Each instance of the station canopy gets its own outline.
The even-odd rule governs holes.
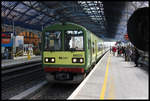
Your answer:
[[[32,29],[42,31],[42,28],[51,25],[55,23],[66,22],[71,22],[82,25],[92,32],[96,34],[98,36],[104,38],[110,38],[115,39],[113,38],[119,39],[123,38],[126,33],[127,29],[126,30],[127,21],[131,15],[136,9],[144,7],[149,7],[148,1],[135,1],[126,2],[128,1],[123,2],[123,1],[119,2],[119,1],[115,2],[93,1],[41,1],[43,2],[37,1],[1,1],[1,6],[2,4],[1,11],[1,23],[3,24],[7,24],[12,25],[13,21],[15,26],[20,26],[20,27]]]

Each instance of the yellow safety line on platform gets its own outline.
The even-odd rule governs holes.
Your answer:
[[[100,97],[100,99],[104,99],[105,91],[106,91],[106,87],[108,75],[108,69],[110,62],[110,55],[109,53],[109,57],[108,57],[106,69],[104,81],[101,92]]]

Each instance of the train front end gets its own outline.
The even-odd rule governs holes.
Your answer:
[[[46,79],[47,77],[48,81],[55,82],[81,82],[84,78],[85,67],[85,63],[86,59],[85,60],[84,34],[82,30],[71,29],[69,30],[51,30],[45,31],[44,40],[44,44],[42,57],[43,67],[46,74]]]

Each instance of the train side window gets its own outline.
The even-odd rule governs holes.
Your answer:
[[[98,44],[98,51],[102,51],[103,47],[102,43],[100,41]]]

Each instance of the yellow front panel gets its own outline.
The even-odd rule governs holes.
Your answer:
[[[64,52],[57,51],[59,52],[56,51],[54,52],[43,52],[43,63],[45,64],[49,64],[64,65],[84,65],[85,63],[85,52],[75,52],[77,51],[73,52],[68,52],[62,51]],[[50,57],[48,58],[53,57],[55,57],[55,63],[45,63],[44,58],[46,57]],[[84,59],[84,63],[72,63],[72,58],[83,58]]]

